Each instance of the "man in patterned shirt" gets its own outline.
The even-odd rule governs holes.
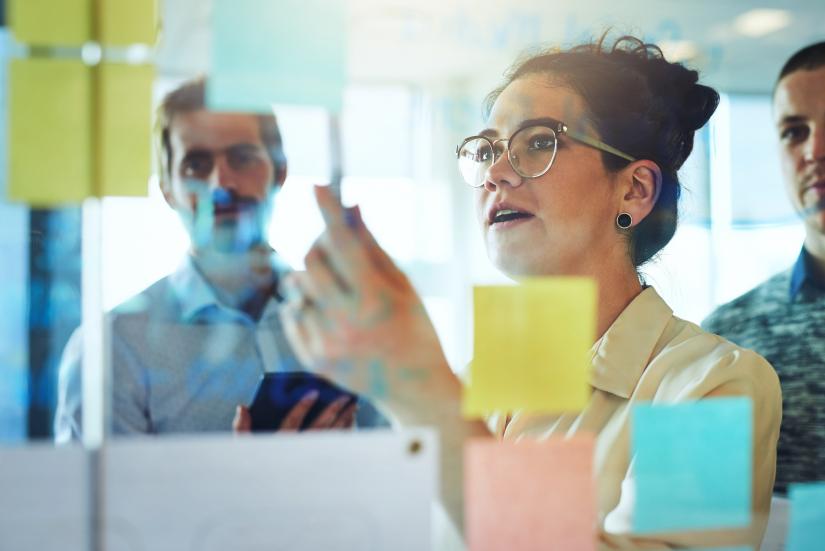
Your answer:
[[[704,321],[704,327],[764,356],[777,369],[783,392],[783,418],[778,450],[775,492],[786,495],[789,483],[825,480],[825,41],[806,47],[792,56],[781,70],[773,95],[773,111],[785,184],[790,200],[803,221],[805,229],[804,245],[794,267],[776,275],[742,296],[719,308]]]

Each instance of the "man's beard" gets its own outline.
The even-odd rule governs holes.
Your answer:
[[[816,216],[825,211],[825,195],[817,198],[815,202],[808,206],[804,207],[799,211],[799,215],[803,220],[813,216]]]
[[[266,202],[262,202],[254,198],[242,197],[232,190],[216,189],[211,193],[199,194],[194,212],[186,213],[191,220],[183,220],[190,234],[193,246],[197,250],[208,250],[225,254],[242,253],[267,243],[267,229],[272,207]]]

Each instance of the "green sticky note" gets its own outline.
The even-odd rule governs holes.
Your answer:
[[[37,206],[49,206],[79,202],[91,194],[91,109],[90,100],[91,86],[90,69],[79,61],[54,59],[13,60],[10,67],[9,112],[9,199]]]
[[[66,46],[80,45],[92,39],[91,32],[91,12],[92,0],[9,0],[8,7],[9,22],[13,35],[18,42],[34,45],[53,46],[62,45]]]
[[[552,413],[578,411],[584,407],[590,394],[587,352],[594,342],[596,305],[596,284],[590,278],[565,278],[528,279],[515,286],[479,286],[474,289],[474,356],[470,368],[470,381],[464,395],[463,412],[468,417],[482,416],[497,411],[512,411],[517,410]]]
[[[153,66],[106,63],[99,66],[98,81],[97,116],[99,132],[97,161],[99,178],[98,194],[109,196],[146,196],[148,192],[148,181],[151,170],[151,146],[152,86],[155,72]]]
[[[225,111],[271,112],[272,103],[320,106],[335,111],[340,111],[346,76],[346,2],[322,0],[214,0],[212,14],[212,43],[211,70],[207,88],[207,101],[211,109]]]
[[[158,11],[157,0],[99,0],[99,32],[98,41],[105,46],[118,46],[134,44],[154,44],[156,39],[158,26]]]

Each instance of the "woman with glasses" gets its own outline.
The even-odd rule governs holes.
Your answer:
[[[486,127],[457,146],[459,171],[471,190],[479,225],[489,256],[497,267],[511,277],[575,275],[591,277],[598,283],[597,340],[591,350],[591,399],[582,413],[548,416],[504,411],[485,422],[466,420],[461,416],[461,384],[449,368],[435,332],[412,286],[370,235],[356,209],[345,211],[323,187],[315,192],[328,228],[306,257],[306,272],[294,274],[287,282],[290,303],[284,314],[288,333],[298,353],[310,368],[372,399],[403,425],[434,425],[441,433],[442,499],[459,527],[462,512],[462,447],[467,438],[483,436],[508,440],[560,437],[583,432],[597,434],[595,465],[598,487],[597,502],[601,545],[610,549],[663,548],[683,546],[747,544],[759,546],[773,485],[781,400],[776,374],[764,359],[676,317],[654,289],[643,284],[637,270],[665,246],[675,232],[680,185],[676,173],[692,150],[694,133],[708,121],[720,98],[714,90],[697,83],[697,73],[663,58],[660,49],[625,36],[609,47],[603,40],[568,50],[544,52],[517,63],[487,101]],[[745,396],[753,401],[753,522],[750,529],[640,537],[632,533],[634,475],[630,451],[630,409],[639,402],[676,403],[718,396]]]

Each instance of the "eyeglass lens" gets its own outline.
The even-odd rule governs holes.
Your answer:
[[[521,129],[509,139],[508,158],[513,170],[522,177],[529,178],[540,176],[548,170],[554,159],[557,147],[557,138],[554,130],[544,126],[532,126]],[[503,145],[500,141],[495,144],[495,155],[493,150],[492,141],[481,136],[466,141],[458,152],[459,169],[466,183],[474,187],[480,187],[485,183],[487,171],[493,163],[503,152]]]
[[[184,177],[199,179],[208,179],[214,168],[217,155],[225,154],[230,168],[237,172],[253,169],[266,162],[266,153],[261,147],[251,144],[237,144],[228,148],[223,152],[216,152],[204,149],[196,149],[188,151],[181,163],[181,172]]]

